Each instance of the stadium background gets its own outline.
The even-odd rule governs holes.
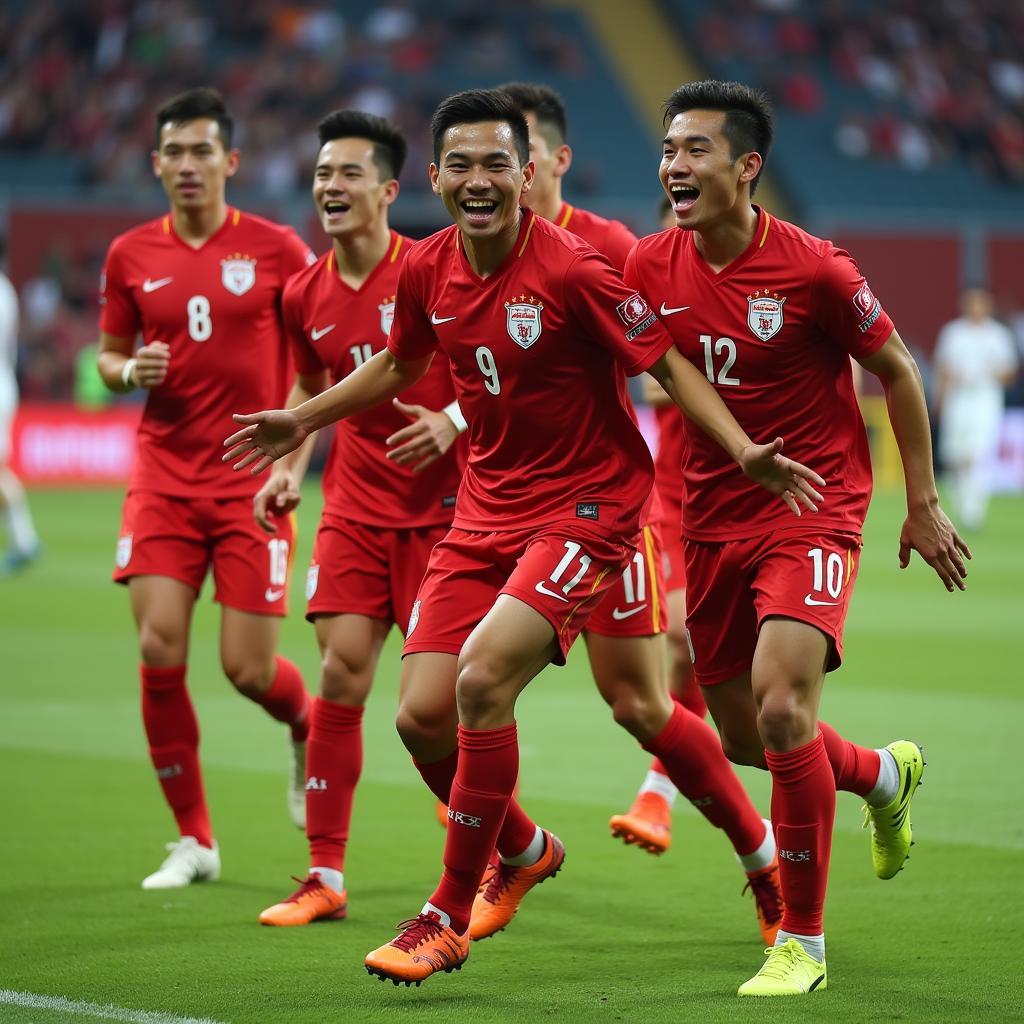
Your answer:
[[[1012,1],[630,0],[271,3],[266,0],[9,2],[0,13],[0,232],[23,310],[18,363],[24,403],[16,426],[14,462],[29,483],[47,557],[18,580],[0,580],[0,832],[4,925],[0,947],[0,1020],[82,1020],[82,1009],[16,1006],[18,991],[224,1021],[348,1019],[552,1019],[743,1019],[730,994],[755,955],[754,933],[723,843],[688,808],[677,810],[676,847],[660,862],[612,845],[603,835],[606,816],[628,803],[645,761],[610,723],[577,656],[565,672],[548,672],[523,702],[523,784],[528,802],[568,838],[571,870],[459,976],[398,997],[358,975],[359,959],[431,880],[441,837],[391,726],[397,665],[394,637],[367,718],[367,765],[358,800],[349,873],[358,894],[349,923],[268,936],[254,925],[256,913],[302,863],[305,847],[284,822],[282,737],[228,694],[216,668],[216,611],[201,601],[190,663],[215,822],[225,853],[225,881],[155,900],[135,888],[168,832],[147,767],[135,696],[133,642],[125,596],[107,584],[120,498],[139,403],[105,396],[93,373],[98,269],[112,235],[166,208],[149,170],[153,111],[166,96],[197,83],[221,87],[238,122],[243,168],[228,190],[231,203],[293,224],[319,252],[323,246],[307,194],[317,119],[332,107],[352,105],[396,118],[410,132],[411,152],[392,223],[418,237],[444,224],[443,210],[427,188],[427,116],[448,91],[514,79],[547,81],[565,96],[575,157],[566,197],[644,233],[655,228],[660,102],[679,81],[712,75],[765,86],[777,102],[777,138],[761,203],[850,249],[919,360],[927,382],[937,329],[955,315],[962,286],[986,282],[1024,349],[1024,7]],[[885,743],[874,722],[893,720],[927,745],[932,760],[912,868],[883,890],[866,872],[867,852],[851,804],[840,802],[830,923],[833,982],[824,1005],[787,1011],[798,1019],[1019,1019],[1020,865],[1024,827],[1013,722],[1020,723],[1022,499],[1010,494],[995,502],[964,597],[948,598],[920,565],[901,578],[895,570],[899,475],[877,394],[864,396],[879,483],[849,634],[850,666],[829,682],[825,710],[867,743]],[[1005,492],[1024,489],[1024,429],[1019,410],[1010,409],[994,477]],[[317,661],[310,628],[294,615],[282,642],[314,685]],[[302,509],[298,583],[318,510],[314,485]],[[764,779],[744,775],[764,808]]]

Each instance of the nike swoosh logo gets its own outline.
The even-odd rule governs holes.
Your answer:
[[[149,293],[159,289],[165,286],[173,281],[173,277],[167,277],[154,281],[147,278],[143,283],[142,288],[145,293]]]
[[[665,316],[684,311],[690,308],[690,306],[686,306],[671,308],[667,307],[665,303],[663,302],[660,309],[660,315]]]
[[[334,330],[337,324],[332,324],[322,329],[313,328],[311,331],[311,338],[313,341],[317,341],[322,337]]]
[[[282,597],[285,592],[284,588],[278,589],[267,588],[264,595],[267,602],[276,602]]]
[[[431,316],[431,324],[436,325],[452,321],[457,318],[456,316],[448,317],[438,317],[436,311]]]
[[[804,601],[805,605],[810,606],[836,606],[839,602],[831,601],[823,601],[812,598],[809,594],[805,596]]]
[[[612,615],[613,619],[620,621],[628,618],[638,613],[647,607],[646,603],[637,607],[627,611],[621,611],[617,607],[613,609]]]
[[[552,591],[547,588],[544,582],[538,582],[535,586],[535,590],[539,593],[552,597],[563,602],[568,603],[568,598],[561,594]]]

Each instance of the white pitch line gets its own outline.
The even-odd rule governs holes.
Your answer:
[[[134,1010],[110,1004],[101,1004],[69,999],[62,997],[0,989],[0,1003],[32,1009],[49,1010],[65,1014],[126,1022],[130,1024],[225,1024],[208,1018],[185,1017],[166,1012]]]

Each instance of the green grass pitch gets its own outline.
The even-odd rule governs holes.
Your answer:
[[[23,576],[0,584],[0,988],[149,1011],[154,1022],[189,1016],[239,1024],[340,1021],[607,1022],[813,1020],[998,1021],[1024,1017],[1021,975],[1024,831],[1020,760],[1024,647],[1024,501],[997,499],[986,531],[972,539],[976,553],[967,594],[949,595],[919,561],[906,574],[897,571],[898,498],[883,494],[872,507],[861,574],[847,631],[847,665],[827,684],[822,714],[857,741],[877,746],[904,735],[924,743],[929,764],[914,812],[917,842],[909,868],[888,883],[874,878],[857,800],[839,795],[828,911],[829,990],[799,1001],[740,1003],[734,991],[762,962],[753,909],[727,842],[688,806],[677,807],[672,850],[659,860],[609,840],[606,819],[628,805],[648,760],[613,723],[592,687],[581,648],[565,670],[546,670],[520,701],[523,798],[528,809],[567,843],[566,869],[530,896],[510,930],[475,948],[464,971],[398,990],[364,974],[362,956],[390,936],[395,922],[415,914],[437,879],[442,841],[430,800],[392,729],[400,647],[392,636],[366,716],[364,776],[357,797],[347,868],[349,920],[281,931],[257,926],[257,912],[288,893],[307,865],[304,838],[287,821],[284,797],[286,742],[283,730],[231,691],[217,664],[217,610],[205,592],[197,611],[189,676],[201,724],[207,790],[224,862],[221,882],[173,892],[142,892],[138,881],[158,864],[173,830],[147,760],[138,707],[135,645],[126,594],[109,582],[121,495],[110,492],[48,492],[32,496],[47,557]],[[317,666],[312,630],[298,613],[318,502],[310,491],[282,645],[315,687]],[[22,1008],[0,1001],[0,1021],[92,1020],[73,1009]],[[766,777],[747,770],[742,774],[763,813],[768,809]]]

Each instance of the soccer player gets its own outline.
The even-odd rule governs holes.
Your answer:
[[[986,463],[997,447],[1004,406],[1004,389],[1012,380],[1017,368],[1017,357],[1012,332],[992,316],[992,297],[985,289],[973,288],[966,291],[961,300],[962,316],[946,324],[940,332],[935,354],[936,384],[935,407],[939,420],[939,445],[942,462],[947,472],[957,510],[966,529],[978,529],[985,523],[990,489]]]
[[[157,111],[153,169],[170,201],[170,212],[113,240],[103,272],[99,371],[108,389],[118,392],[147,389],[136,462],[128,487],[116,555],[115,581],[127,584],[139,638],[143,720],[153,766],[181,833],[161,867],[143,880],[143,889],[172,888],[219,877],[220,860],[204,795],[198,752],[199,730],[185,681],[192,609],[210,567],[217,587],[213,598],[222,605],[220,653],[223,670],[236,689],[290,728],[293,762],[288,803],[295,824],[303,825],[304,748],[311,702],[296,665],[274,653],[284,613],[294,527],[286,516],[271,539],[252,520],[252,499],[257,482],[231,473],[209,452],[209,437],[238,403],[279,401],[287,394],[291,362],[279,312],[284,283],[314,257],[292,230],[226,205],[225,186],[239,166],[239,151],[232,147],[233,122],[217,92],[199,87],[175,97]]]
[[[16,376],[18,325],[18,303],[16,291],[7,276],[0,271],[0,509],[7,521],[10,543],[0,566],[0,573],[9,574],[22,570],[40,556],[42,549],[21,482],[7,464],[10,447],[10,428],[17,407],[18,391]]]
[[[311,868],[297,891],[259,916],[263,925],[305,925],[317,919],[344,918],[347,902],[343,872],[354,793],[362,766],[361,720],[383,643],[393,624],[404,631],[431,550],[450,528],[461,473],[462,447],[416,473],[386,459],[386,439],[425,407],[440,408],[454,401],[454,389],[446,360],[436,360],[426,374],[392,406],[382,405],[341,422],[335,434],[324,477],[324,509],[307,581],[307,617],[313,622],[322,658],[319,694],[313,705],[306,757],[306,818]],[[354,110],[338,110],[324,118],[318,126],[320,148],[313,176],[313,202],[332,247],[322,258],[290,280],[284,294],[284,318],[298,373],[287,404],[296,407],[345,377],[385,347],[394,315],[399,273],[412,243],[388,227],[388,211],[398,194],[407,143],[396,127],[382,118]],[[256,520],[272,535],[282,515],[295,509],[310,445],[279,461],[255,500]]]
[[[826,988],[823,911],[837,788],[864,797],[872,827],[872,859],[877,876],[890,879],[902,868],[911,847],[911,802],[925,763],[918,745],[899,740],[878,751],[856,746],[816,717],[825,673],[840,666],[842,629],[859,560],[862,527],[871,491],[869,448],[853,389],[850,355],[881,380],[904,466],[908,509],[899,544],[901,567],[916,549],[950,590],[963,589],[969,550],[939,506],[932,469],[928,419],[919,373],[896,330],[848,254],[753,205],[752,196],[772,140],[772,115],[764,95],[739,84],[710,81],[683,85],[668,100],[660,182],[672,201],[678,227],[641,240],[627,262],[626,275],[663,314],[683,354],[713,385],[748,433],[781,426],[793,454],[815,457],[830,484],[818,515],[795,524],[742,478],[701,433],[686,425],[683,528],[688,596],[687,622],[698,680],[731,760],[768,769],[772,777],[771,817],[776,833],[785,908],[780,932],[759,973],[739,988],[739,995],[784,996]]]
[[[782,440],[756,446],[735,425],[711,387],[674,349],[671,338],[645,304],[591,247],[519,205],[533,178],[527,123],[511,99],[499,90],[471,90],[447,98],[433,115],[431,181],[456,224],[417,244],[402,269],[389,347],[330,390],[296,408],[235,416],[244,426],[227,440],[225,458],[258,472],[302,443],[311,431],[389,398],[423,375],[439,347],[449,358],[460,405],[468,417],[470,452],[451,531],[434,549],[414,605],[405,642],[399,730],[429,786],[450,806],[442,883],[418,916],[402,925],[402,935],[365,958],[370,973],[412,984],[440,970],[456,970],[468,957],[472,916],[486,914],[472,937],[483,938],[508,924],[527,890],[559,871],[565,854],[558,837],[534,824],[511,798],[519,765],[514,710],[517,694],[551,661],[559,663],[614,579],[631,559],[653,483],[653,467],[644,440],[621,401],[616,364],[635,374],[649,369],[689,414],[720,441],[751,475],[798,512],[797,500],[814,509],[816,474],[780,455]],[[524,866],[497,905],[474,906],[482,876],[495,845],[508,862]],[[666,693],[646,721],[648,747],[657,754],[675,745],[678,722]],[[458,751],[450,748],[454,723],[458,723]]]
[[[782,915],[774,839],[770,826],[758,814],[726,758],[716,732],[703,721],[702,701],[700,718],[685,706],[675,715],[676,741],[665,764],[656,759],[632,815],[617,815],[610,821],[613,834],[659,853],[668,847],[668,802],[679,788],[712,824],[725,830],[748,877],[764,944],[772,943]],[[661,713],[666,689],[664,640],[667,606],[660,523],[662,508],[656,496],[641,529],[640,542],[583,631],[595,684],[620,724],[643,742],[649,731],[647,716]],[[522,205],[584,239],[620,271],[637,237],[624,225],[566,203],[562,196],[562,182],[573,157],[567,141],[567,116],[562,98],[547,85],[515,82],[500,86],[525,116],[529,129],[531,160],[536,170]],[[501,860],[481,895],[478,918],[494,906],[524,868]],[[409,436],[415,458],[423,454],[412,425],[395,437]],[[624,372],[619,374],[622,404],[633,413]],[[662,819],[651,821],[646,814],[659,805],[666,810]],[[669,507],[679,510],[681,484]],[[669,527],[678,539],[679,519]]]

